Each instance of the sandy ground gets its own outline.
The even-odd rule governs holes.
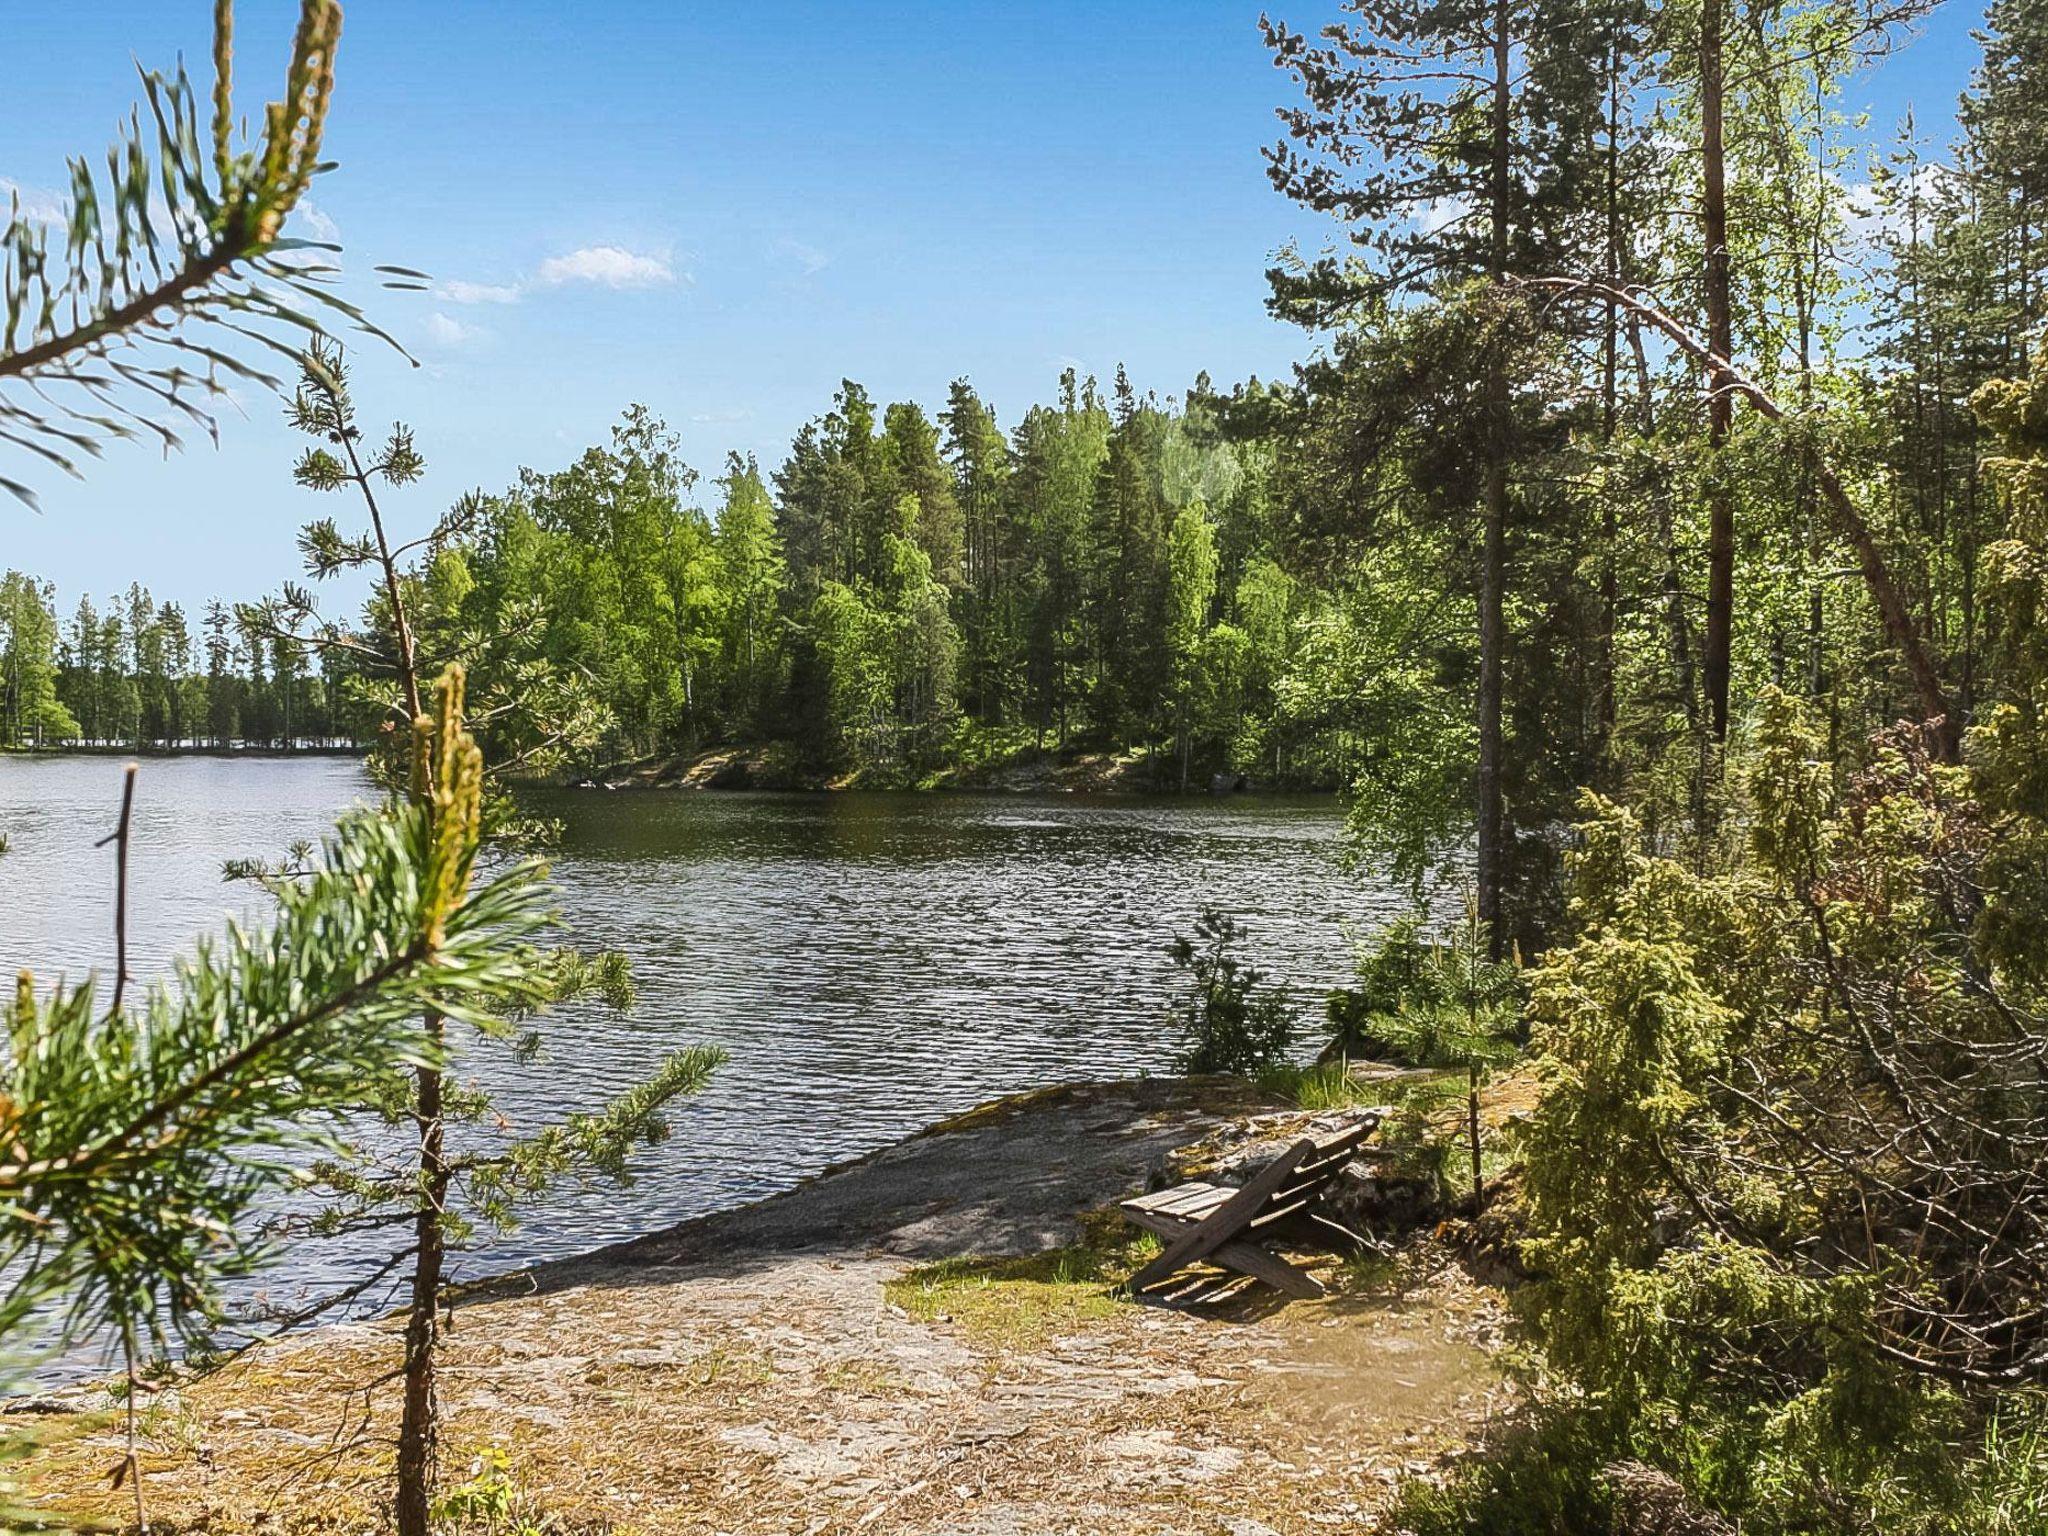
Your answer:
[[[1172,1152],[1260,1105],[1210,1085],[1146,1082],[1073,1088],[1006,1102],[819,1177],[787,1195],[506,1281],[456,1308],[443,1381],[446,1482],[461,1485],[490,1451],[507,1466],[473,1484],[501,1504],[567,1532],[1187,1533],[1247,1536],[1370,1529],[1393,1484],[1465,1444],[1505,1397],[1488,1357],[1499,1330],[1499,1299],[1425,1241],[1392,1263],[1345,1272],[1341,1294],[1289,1304],[1240,1288],[1197,1306],[1140,1305],[1114,1298],[1098,1281],[986,1262],[1076,1244],[1087,1213],[1144,1187]],[[150,1404],[144,1481],[154,1520],[168,1528],[263,1532],[375,1530],[388,1459],[396,1333],[384,1324],[339,1328],[265,1350]],[[120,1451],[117,1426],[103,1416],[52,1418],[26,1486],[44,1508],[119,1524],[129,1501],[102,1481]]]

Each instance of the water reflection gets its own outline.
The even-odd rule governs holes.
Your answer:
[[[604,1102],[683,1042],[717,1041],[733,1058],[705,1095],[679,1117],[676,1139],[641,1156],[632,1190],[567,1191],[486,1255],[464,1260],[468,1271],[577,1250],[764,1193],[994,1095],[1062,1080],[1169,1070],[1175,1044],[1158,1026],[1172,980],[1163,945],[1207,903],[1231,909],[1248,925],[1257,961],[1311,992],[1349,973],[1351,932],[1370,932],[1404,905],[1386,886],[1339,867],[1340,816],[1328,801],[1141,802],[1074,798],[562,792],[535,797],[567,830],[554,870],[570,937],[631,954],[641,1000],[626,1018],[578,1006],[549,1022],[549,1052],[538,1064],[479,1054],[466,1069],[489,1086],[516,1130]],[[276,853],[370,791],[357,766],[342,760],[146,761],[137,806],[131,945],[146,976],[229,912],[261,914],[259,893],[219,882],[222,858]],[[111,823],[121,767],[112,759],[0,760],[0,825],[16,850],[0,860],[0,960],[73,974],[110,961],[111,852],[91,848]],[[351,1273],[363,1254],[298,1251],[271,1276],[273,1289],[291,1293]]]

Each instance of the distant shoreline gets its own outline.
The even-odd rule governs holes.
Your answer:
[[[690,754],[659,755],[615,764],[565,782],[560,787],[584,790],[625,791],[665,790],[836,793],[859,790],[915,793],[1082,794],[1156,798],[1267,796],[1332,796],[1337,790],[1331,785],[1273,783],[1244,773],[1194,773],[1183,791],[1176,779],[1156,776],[1152,759],[1139,752],[1033,750],[979,764],[943,766],[917,779],[852,774],[835,777],[799,768],[777,746],[727,745]]]
[[[1044,751],[969,767],[945,766],[917,780],[851,775],[835,777],[799,769],[772,746],[723,746],[689,754],[666,754],[612,764],[585,774],[515,781],[524,787],[558,791],[739,791],[803,794],[833,794],[851,792],[982,794],[1080,794],[1155,799],[1210,798],[1328,797],[1337,794],[1335,786],[1294,783],[1279,785],[1247,774],[1192,774],[1186,789],[1153,776],[1151,763],[1142,753]],[[57,747],[0,749],[0,760],[40,761],[73,758],[159,761],[180,758],[233,760],[364,759],[370,748],[355,746],[161,746],[70,745]]]
[[[75,757],[152,759],[199,757],[232,759],[247,758],[362,758],[368,749],[354,746],[310,746],[288,747],[262,746],[198,746],[69,745],[52,747],[0,749],[0,761],[12,759],[51,759]]]

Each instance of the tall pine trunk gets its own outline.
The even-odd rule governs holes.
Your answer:
[[[1497,337],[1489,389],[1483,538],[1479,590],[1478,800],[1476,833],[1478,914],[1493,959],[1505,954],[1507,939],[1504,911],[1506,860],[1503,802],[1503,613],[1509,392],[1504,337]],[[1491,235],[1490,275],[1499,294],[1507,274],[1509,248],[1510,60],[1508,0],[1495,0],[1493,50],[1495,75],[1492,104]]]
[[[1600,639],[1597,714],[1598,740],[1602,775],[1611,773],[1617,721],[1617,638],[1619,597],[1616,549],[1619,531],[1615,496],[1611,492],[1601,497]],[[1618,291],[1623,281],[1619,204],[1619,167],[1621,46],[1618,34],[1610,43],[1607,74],[1607,114],[1604,165],[1604,275],[1610,291]],[[1618,426],[1620,311],[1612,297],[1606,302],[1602,362],[1602,443],[1611,448]]]
[[[437,1449],[436,1374],[440,1293],[445,1270],[445,1232],[441,1221],[451,1180],[444,1147],[443,1073],[436,1067],[422,1065],[416,1072],[413,1117],[419,1139],[420,1201],[413,1218],[415,1246],[404,1339],[402,1409],[396,1464],[395,1522],[399,1536],[431,1536],[433,1487]],[[354,478],[369,510],[395,633],[399,679],[410,722],[421,722],[424,716],[415,645],[395,560],[368,477],[357,455],[353,433],[342,437]],[[424,1017],[425,1031],[437,1051],[445,1035],[445,1018],[431,1010]],[[424,793],[416,778],[414,795]]]
[[[1724,0],[1702,0],[1699,43],[1702,170],[1702,227],[1705,250],[1704,291],[1709,348],[1716,362],[1709,368],[1708,565],[1705,647],[1702,670],[1713,736],[1720,741],[1727,736],[1732,655],[1735,543],[1733,499],[1725,482],[1721,454],[1732,429],[1734,399],[1724,369],[1733,354],[1730,255],[1728,245],[1724,127]]]

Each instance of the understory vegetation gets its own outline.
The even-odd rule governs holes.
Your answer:
[[[357,744],[390,798],[278,867],[251,861],[277,912],[159,985],[19,982],[0,1108],[0,1327],[115,1334],[128,1362],[130,1475],[138,1354],[218,1333],[221,1283],[261,1258],[233,1223],[290,1182],[328,1199],[313,1231],[396,1233],[385,1271],[410,1278],[392,1512],[403,1536],[533,1514],[497,1460],[443,1476],[434,1396],[450,1248],[566,1179],[619,1179],[720,1057],[688,1050],[607,1105],[510,1144],[490,1139],[488,1104],[448,1073],[463,1039],[526,1045],[514,1021],[572,993],[627,994],[621,962],[543,952],[539,867],[471,878],[483,844],[536,842],[498,782],[765,743],[809,781],[890,786],[994,778],[1037,752],[1100,752],[1164,789],[1253,780],[1342,789],[1352,855],[1431,913],[1376,936],[1328,1007],[1320,1060],[1293,993],[1247,960],[1247,934],[1217,911],[1174,944],[1184,1068],[1254,1077],[1310,1109],[1391,1103],[1384,1140],[1514,1251],[1522,1411],[1491,1445],[1399,1497],[1392,1526],[1422,1536],[1622,1536],[1647,1529],[1781,1536],[1940,1536],[2048,1530],[2048,34],[2039,0],[1990,0],[1953,145],[1865,123],[1854,91],[1929,12],[1918,0],[1350,0],[1305,24],[1259,23],[1290,96],[1266,164],[1279,192],[1331,218],[1340,249],[1281,254],[1270,307],[1312,338],[1292,377],[1156,395],[1067,373],[1052,399],[1003,422],[963,378],[937,413],[845,383],[772,469],[734,456],[707,487],[644,407],[572,462],[463,499],[399,542],[384,509],[424,468],[410,428],[366,440],[326,329],[262,287],[318,288],[280,233],[320,162],[339,7],[305,0],[284,95],[245,145],[230,113],[230,6],[218,7],[210,157],[189,81],[144,77],[159,131],[116,149],[103,212],[89,171],[60,244],[18,211],[6,226],[0,437],[50,460],[151,421],[102,400],[238,379],[285,387],[185,328],[294,335],[300,487],[361,500],[365,526],[312,521],[300,541],[308,580],[368,572],[376,593],[342,618],[298,584],[191,619],[136,585],[105,609],[16,570],[0,581],[0,747]],[[1136,1252],[1094,1241],[1039,1257],[914,1270],[889,1293],[904,1310],[1012,1338],[1092,1315]],[[399,1134],[381,1156],[327,1134],[303,1179],[278,1152],[349,1116]],[[191,353],[102,372],[130,346]]]

